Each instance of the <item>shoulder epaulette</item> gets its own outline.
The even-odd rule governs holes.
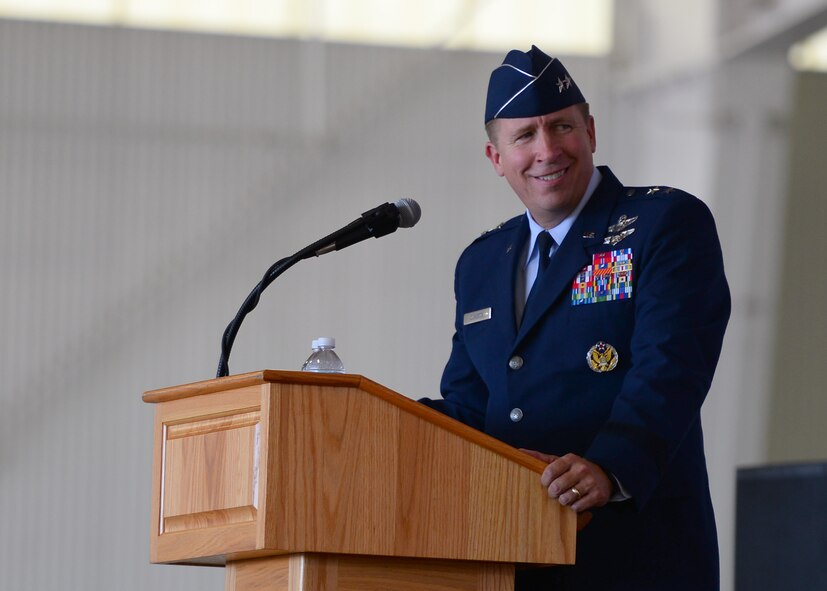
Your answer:
[[[483,231],[480,235],[480,237],[484,236],[490,233],[500,229],[506,224],[506,222],[502,222],[493,228],[486,230]]]
[[[523,216],[517,216],[505,221],[490,229],[483,232],[476,238],[472,242],[472,244],[485,239],[489,237],[497,234],[500,230],[507,229],[513,226],[514,223],[518,223]]]

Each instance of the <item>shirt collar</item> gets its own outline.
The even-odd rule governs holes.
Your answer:
[[[590,199],[602,179],[602,176],[597,167],[594,167],[589,183],[583,197],[573,211],[561,222],[556,226],[548,230],[558,247],[562,243],[573,224]],[[530,259],[534,251],[534,247],[538,235],[546,230],[536,222],[531,215],[526,209],[526,216],[529,224],[530,234],[524,266],[527,266]]]

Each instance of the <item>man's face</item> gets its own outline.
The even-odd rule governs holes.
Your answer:
[[[496,120],[492,141],[486,143],[486,155],[492,163],[497,173],[505,178],[537,223],[546,228],[552,228],[564,220],[575,208],[584,194],[593,171],[593,154],[596,148],[594,121],[592,117],[585,118],[579,105],[575,105],[538,117]]]

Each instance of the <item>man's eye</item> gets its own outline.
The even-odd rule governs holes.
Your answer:
[[[570,131],[573,127],[569,124],[568,124],[562,123],[564,124],[560,124],[556,125],[558,132],[564,133]]]

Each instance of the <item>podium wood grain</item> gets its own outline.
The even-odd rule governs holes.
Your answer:
[[[315,565],[340,572],[360,563],[354,556],[384,557],[373,576],[382,578],[380,564],[392,560],[413,560],[395,567],[416,570],[425,560],[495,563],[510,567],[509,575],[487,573],[486,589],[499,578],[513,576],[513,564],[573,564],[576,514],[549,498],[537,482],[544,463],[362,377],[353,375],[309,375],[296,372],[264,371],[145,393],[144,400],[156,404],[151,547],[152,562],[229,564],[227,579],[253,581],[258,568],[272,574],[300,567],[296,553],[310,553],[301,560],[324,560]],[[343,581],[330,589],[349,589]]]
[[[378,560],[368,557],[339,555],[313,554],[307,555],[291,554],[228,563],[225,591],[240,589],[252,591],[422,591],[506,591],[513,589],[514,565],[501,564],[394,558]]]

